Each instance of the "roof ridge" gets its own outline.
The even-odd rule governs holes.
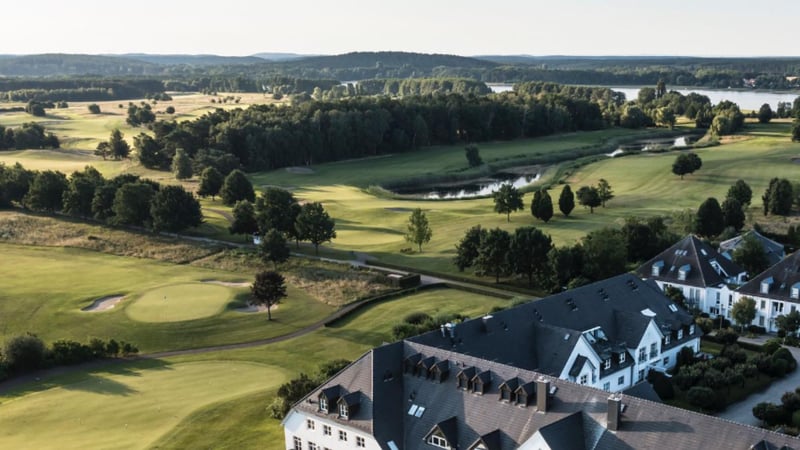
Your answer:
[[[708,286],[704,276],[704,272],[699,265],[703,262],[700,259],[699,252],[697,247],[697,243],[703,244],[695,234],[690,234],[692,248],[694,249],[694,257],[698,264],[697,270],[699,273],[700,278],[703,286]]]

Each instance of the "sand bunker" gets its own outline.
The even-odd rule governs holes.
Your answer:
[[[113,308],[120,302],[124,299],[124,295],[117,295],[113,296],[109,296],[98,299],[92,302],[92,304],[86,307],[82,308],[82,311],[87,312],[94,312],[105,311],[109,310]]]
[[[227,287],[248,287],[252,284],[249,282],[233,282],[217,280],[202,280],[203,283],[215,284]]]
[[[311,174],[315,173],[314,170],[308,167],[292,166],[294,167],[287,167],[285,170],[290,173],[295,174]]]
[[[246,307],[238,308],[234,310],[242,313],[263,313],[267,311],[266,306],[262,305],[255,306],[253,305],[249,305]],[[278,305],[274,305],[270,308],[273,312],[278,309]]]

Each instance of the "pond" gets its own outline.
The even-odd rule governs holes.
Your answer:
[[[461,183],[444,183],[435,185],[406,187],[392,189],[392,192],[402,195],[407,195],[427,199],[462,199],[488,196],[499,189],[503,184],[510,184],[517,188],[526,186],[538,180],[540,173],[517,173],[501,172],[488,177]]]
[[[693,87],[679,88],[672,88],[668,85],[666,89],[676,91],[684,95],[694,92],[698,94],[707,96],[711,100],[712,104],[717,104],[722,101],[727,100],[734,102],[742,109],[749,110],[757,110],[765,103],[770,105],[773,111],[776,111],[778,102],[785,102],[792,103],[794,99],[800,96],[800,92],[747,90],[719,89],[691,88]],[[615,91],[624,93],[627,100],[635,100],[641,87],[629,86],[605,86]],[[492,83],[486,85],[495,93],[506,92],[513,89],[513,84]]]
[[[645,152],[659,150],[666,150],[676,148],[683,148],[688,146],[693,142],[695,138],[691,136],[681,136],[676,138],[656,138],[631,142],[621,145],[611,153],[606,154],[606,156],[615,157],[625,153],[640,151]]]

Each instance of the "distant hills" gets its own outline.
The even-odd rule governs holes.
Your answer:
[[[171,55],[149,54],[123,54],[121,55],[107,55],[114,57],[118,56],[123,58],[161,65],[183,65],[200,66],[223,65],[250,64],[259,64],[264,63],[264,58],[257,56],[223,56],[206,54],[196,55],[185,55],[179,54]]]

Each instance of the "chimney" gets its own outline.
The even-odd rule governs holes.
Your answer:
[[[541,378],[536,381],[536,396],[537,400],[536,404],[537,406],[538,412],[545,413],[547,412],[548,400],[548,396],[550,389],[550,382],[543,378]]]
[[[618,397],[611,395],[608,400],[607,425],[607,429],[611,431],[616,431],[619,429],[621,422],[621,414],[622,410],[621,397]]]

